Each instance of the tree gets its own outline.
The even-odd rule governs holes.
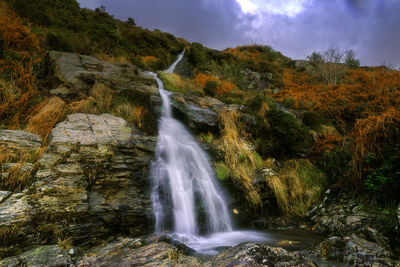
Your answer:
[[[99,6],[101,7],[95,9],[96,12],[100,12],[105,13],[106,11],[106,9],[104,5]]]
[[[317,52],[313,52],[311,55],[307,56],[307,58],[312,66],[316,67],[325,62],[324,61],[324,60],[321,54],[322,53]]]
[[[359,60],[355,58],[355,54],[353,50],[351,49],[349,50],[347,50],[345,54],[345,63],[348,67],[352,68],[356,68],[360,66],[360,62]]]
[[[310,56],[307,57],[311,65],[315,68],[315,72],[317,76],[319,76],[322,81],[329,85],[334,85],[340,83],[341,80],[344,74],[343,60],[346,52],[341,51],[339,48],[331,48],[321,53],[317,52],[313,52]]]
[[[127,24],[132,26],[136,26],[136,24],[133,18],[129,17],[126,22]]]

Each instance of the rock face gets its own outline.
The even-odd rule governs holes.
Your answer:
[[[125,233],[133,236],[146,233],[152,230],[152,213],[149,189],[148,167],[154,152],[156,138],[145,136],[128,125],[126,121],[108,114],[98,115],[74,114],[68,116],[67,120],[59,124],[52,130],[49,146],[40,160],[39,170],[34,178],[35,182],[21,193],[12,194],[9,198],[0,204],[0,229],[12,229],[2,246],[39,244],[46,241],[67,239],[74,242],[84,242],[89,243],[97,238],[103,238],[116,233]]]
[[[40,155],[38,153],[41,147],[41,139],[38,135],[18,130],[0,130],[0,180],[0,190],[10,189],[4,181],[9,177],[11,171],[17,171],[16,176],[28,175],[33,170],[35,158]],[[10,194],[10,192],[4,191],[0,191],[0,202],[6,199]],[[22,157],[25,160],[21,160]]]
[[[228,105],[214,98],[206,97],[188,96],[180,93],[176,93],[171,96],[172,104],[175,110],[176,116],[184,120],[189,127],[193,130],[197,132],[207,131],[216,131],[218,128],[218,113],[224,109]]]
[[[242,70],[241,69],[240,73],[244,79],[243,78],[242,84],[244,85],[244,89],[247,90],[257,90],[261,91],[266,90],[272,78],[272,73],[266,73],[260,74],[262,73],[255,72],[247,68],[246,68]]]
[[[50,51],[48,55],[50,64],[54,66],[54,76],[60,83],[57,89],[52,93],[64,95],[68,93],[68,89],[72,95],[81,92],[86,92],[91,89],[95,83],[102,83],[115,90],[129,90],[133,88],[158,95],[156,83],[152,76],[143,72],[135,66],[126,64],[113,64],[99,60],[93,57],[62,52]]]

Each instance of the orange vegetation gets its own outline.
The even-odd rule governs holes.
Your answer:
[[[241,46],[234,48],[229,48],[224,51],[227,52],[233,55],[237,58],[244,61],[251,61],[255,63],[259,63],[262,61],[260,56],[260,52],[255,49],[253,49],[242,51],[240,50]],[[249,48],[251,47],[250,45]]]
[[[33,67],[39,63],[41,51],[39,44],[39,40],[27,27],[23,25],[22,21],[14,12],[6,11],[6,15],[0,16],[0,44],[2,51],[0,58],[0,71],[3,75],[0,79],[0,119],[6,119],[12,128],[19,127],[20,122],[25,118],[31,101],[38,93],[35,83],[35,76],[33,72]]]
[[[195,83],[196,83],[204,88],[205,86],[208,81],[214,81],[218,84],[215,90],[216,95],[219,96],[230,93],[230,92],[237,87],[234,83],[228,81],[222,80],[217,77],[212,75],[207,75],[202,73],[198,73],[195,79]]]
[[[328,115],[345,134],[353,140],[352,145],[353,154],[351,164],[351,175],[355,180],[356,184],[360,186],[361,178],[364,173],[364,163],[368,152],[379,156],[385,146],[399,143],[400,139],[400,72],[386,69],[381,67],[361,68],[353,70],[348,69],[341,84],[329,85],[317,83],[313,77],[306,74],[290,71],[286,71],[283,76],[285,85],[284,89],[275,96],[283,101],[292,100],[294,108],[300,108],[313,109]],[[327,136],[318,141],[318,146],[314,149],[330,148],[339,141],[332,136]]]
[[[337,85],[326,85],[313,82],[313,78],[303,73],[296,73],[288,71],[284,73],[284,89],[277,95],[281,100],[288,99],[294,100],[294,107],[303,107],[317,110],[328,115],[330,118],[334,119],[336,124],[342,127],[343,131],[347,120],[351,121],[360,118],[365,118],[371,115],[376,115],[383,112],[392,107],[400,107],[400,72],[396,71],[386,71],[380,68],[371,68],[366,70],[364,69],[348,70],[342,83]]]
[[[146,64],[151,61],[157,61],[158,59],[157,57],[153,56],[144,56],[142,57],[141,58],[142,62]]]
[[[66,111],[66,106],[65,102],[58,97],[53,97],[43,102],[42,106],[38,112],[34,112],[35,115],[29,120],[26,130],[33,133],[41,135],[45,139],[50,132],[52,130],[56,123],[63,119]]]

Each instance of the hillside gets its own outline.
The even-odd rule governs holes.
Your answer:
[[[7,0],[0,7],[0,156],[1,173],[0,190],[6,194],[0,196],[0,257],[14,255],[40,243],[91,248],[119,236],[142,237],[152,232],[151,207],[149,176],[149,167],[154,159],[162,100],[153,77],[146,71],[156,71],[170,95],[174,116],[184,123],[207,152],[220,185],[229,197],[229,206],[235,224],[241,227],[272,229],[302,225],[330,236],[339,235],[340,241],[325,240],[318,249],[318,257],[329,258],[324,251],[353,240],[362,254],[369,241],[380,248],[368,250],[369,255],[383,251],[379,257],[398,261],[400,233],[400,71],[384,67],[361,67],[353,54],[337,49],[312,54],[305,61],[295,61],[266,45],[241,46],[218,51],[157,30],[151,31],[135,25],[134,18],[124,22],[114,18],[102,8],[92,10],[81,8],[75,0]],[[122,241],[128,250],[168,248],[168,260],[179,256],[174,241],[163,241],[171,244],[163,245],[146,237],[137,242],[132,239]],[[161,72],[185,51],[174,73]],[[100,260],[101,250],[115,249],[110,243],[85,260]],[[200,210],[201,232],[206,223]],[[187,262],[193,259],[183,253],[181,257]],[[33,228],[38,238],[28,233]],[[290,254],[294,262],[298,255]]]

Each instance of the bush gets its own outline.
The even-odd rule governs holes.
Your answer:
[[[216,89],[218,86],[218,82],[216,81],[206,81],[204,88],[204,92],[205,94],[210,96],[213,97],[215,96]]]
[[[284,111],[277,109],[271,109],[266,112],[266,117],[268,121],[269,127],[267,131],[269,135],[271,147],[271,153],[277,157],[281,157],[285,155],[290,156],[302,155],[306,155],[311,147],[312,142],[312,138],[307,129],[303,126],[290,114]]]
[[[374,154],[373,153],[369,153],[366,158],[366,162],[369,169],[366,178],[364,182],[364,187],[366,191],[372,195],[375,199],[380,200],[387,202],[394,200],[397,201],[400,199],[398,192],[400,192],[400,144],[392,147],[387,147],[383,149],[383,158],[381,159]]]
[[[330,124],[328,119],[322,114],[318,112],[310,111],[312,112],[305,112],[303,115],[303,123],[309,127],[314,130],[319,130],[321,125],[325,125]]]

